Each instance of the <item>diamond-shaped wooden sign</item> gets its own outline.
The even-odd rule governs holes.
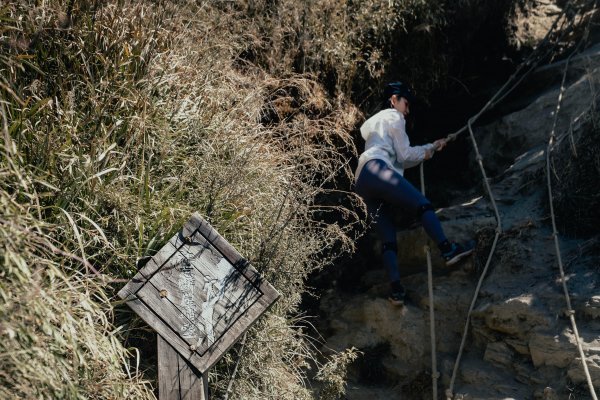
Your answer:
[[[202,374],[214,365],[219,359],[241,336],[278,298],[279,294],[269,283],[262,279],[254,268],[219,234],[195,212],[183,227],[119,292],[119,296],[147,323],[184,358]]]

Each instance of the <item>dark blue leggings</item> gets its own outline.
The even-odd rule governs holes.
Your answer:
[[[389,168],[383,160],[374,159],[367,162],[363,168],[357,180],[355,190],[365,201],[369,215],[373,220],[378,234],[383,245],[383,260],[389,274],[391,281],[399,281],[400,277],[397,260],[396,239],[396,228],[393,221],[393,214],[394,208],[402,208],[416,217],[420,215],[421,222],[426,232],[437,245],[447,241],[439,220],[431,207],[429,200],[399,173]]]

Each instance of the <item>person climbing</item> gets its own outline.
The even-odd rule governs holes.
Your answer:
[[[389,102],[390,107],[377,113],[365,121],[360,130],[365,142],[365,150],[360,156],[355,175],[355,191],[366,203],[368,215],[372,218],[379,237],[382,243],[382,255],[391,283],[391,292],[389,299],[394,306],[404,304],[405,291],[400,282],[400,276],[397,260],[396,230],[393,220],[393,208],[400,207],[419,218],[428,236],[436,243],[447,266],[453,265],[473,252],[473,243],[462,245],[448,240],[429,200],[404,177],[404,169],[419,165],[422,161],[430,159],[436,151],[442,150],[447,144],[446,139],[439,139],[431,143],[420,146],[411,146],[405,127],[405,118],[409,113],[409,106],[414,100],[413,92],[409,86],[401,82],[393,82],[386,85],[384,93],[386,103]]]

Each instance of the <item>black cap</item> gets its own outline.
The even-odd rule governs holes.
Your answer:
[[[386,85],[384,92],[385,100],[389,99],[393,95],[397,95],[397,97],[404,97],[410,103],[414,102],[415,98],[411,88],[407,85],[401,82],[391,82]]]

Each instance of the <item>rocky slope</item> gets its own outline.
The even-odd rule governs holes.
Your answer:
[[[590,398],[569,317],[557,260],[549,211],[546,178],[546,147],[553,124],[564,66],[563,62],[539,68],[509,101],[507,108],[515,110],[476,130],[476,136],[501,218],[503,230],[470,320],[468,337],[454,388],[455,399],[585,399]],[[388,288],[386,275],[378,258],[363,257],[359,270],[342,284],[335,285],[320,298],[318,326],[325,338],[324,351],[355,346],[365,354],[354,366],[347,394],[348,399],[431,399],[431,358],[426,261],[423,250],[428,238],[419,227],[398,232],[399,254],[408,294],[407,304],[402,308],[392,307],[385,298]],[[572,60],[557,122],[556,134],[559,139],[552,151],[552,174],[561,253],[566,272],[568,288],[589,370],[598,393],[600,389],[600,234],[598,224],[600,169],[598,137],[598,82],[600,78],[600,47],[593,47]],[[475,287],[489,254],[496,227],[496,221],[485,188],[481,185],[457,200],[454,206],[437,211],[448,235],[456,241],[476,237],[479,243],[473,257],[452,270],[443,267],[434,249],[434,302],[440,399],[448,387]],[[379,245],[372,234],[365,239],[375,248]],[[480,174],[474,161],[469,174]]]

